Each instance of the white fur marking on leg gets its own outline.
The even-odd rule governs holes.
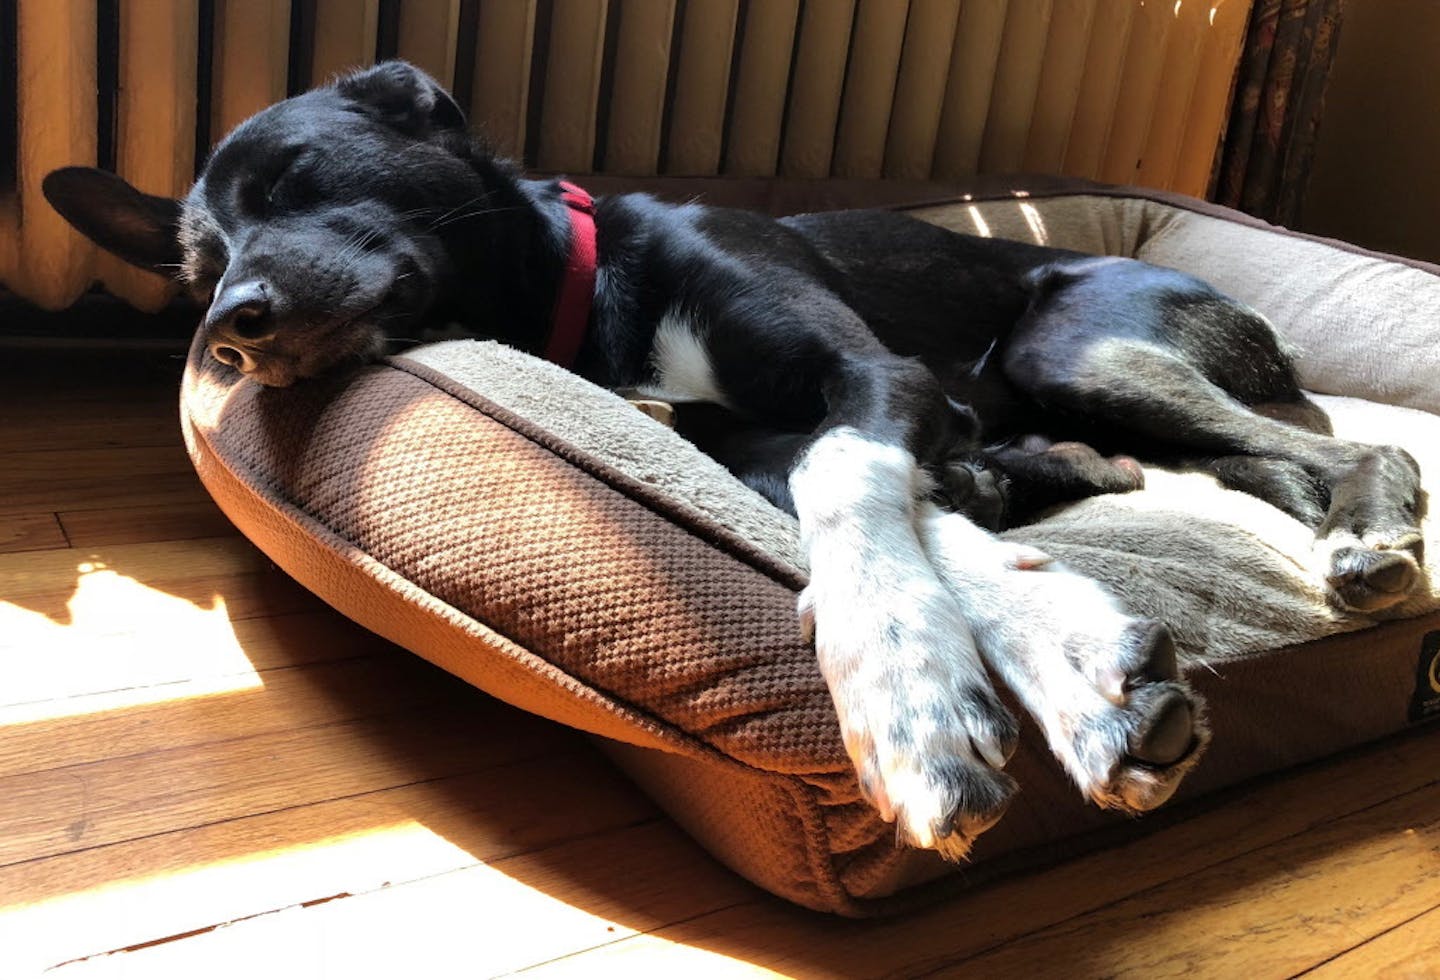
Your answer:
[[[867,438],[854,429],[838,427],[819,438],[792,473],[790,480],[812,576],[802,598],[802,619],[813,620],[818,659],[836,704],[846,745],[864,784],[884,816],[898,820],[902,836],[920,846],[936,846],[948,831],[955,809],[965,810],[968,787],[951,785],[944,774],[953,762],[975,771],[976,781],[1003,779],[985,766],[1003,767],[1013,740],[1013,722],[998,704],[958,604],[937,578],[920,545],[915,526],[919,473],[912,456],[904,449]],[[990,807],[1002,804],[1008,793],[1000,789],[988,796]],[[968,828],[958,818],[953,830],[963,838]]]

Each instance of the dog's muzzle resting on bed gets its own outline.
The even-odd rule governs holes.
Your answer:
[[[1157,267],[951,233],[889,212],[846,212],[777,219],[629,194],[593,204],[597,253],[574,370],[600,385],[653,392],[679,404],[679,429],[799,520],[812,578],[800,602],[863,789],[904,841],[958,858],[1000,816],[1016,788],[1003,769],[1016,743],[1018,723],[996,694],[997,676],[1040,724],[1051,748],[1083,792],[1099,804],[1138,813],[1166,800],[1206,742],[1201,706],[1181,676],[1167,628],[1129,615],[1100,587],[1035,551],[989,534],[1064,499],[1137,488],[1144,479],[1133,458],[1207,470],[1228,486],[1254,493],[1314,528],[1330,596],[1340,609],[1375,610],[1401,601],[1420,579],[1420,491],[1416,465],[1403,450],[1333,439],[1325,415],[1302,394],[1281,344],[1264,318],[1191,277]],[[533,352],[545,351],[575,242],[561,182],[526,179],[467,133],[460,109],[428,76],[404,63],[387,63],[270,107],[223,140],[183,203],[142,194],[111,174],[73,167],[50,175],[44,189],[58,210],[99,244],[144,267],[175,272],[208,304],[202,327],[212,355],[265,385],[285,385],[381,354],[389,340],[415,338],[426,325],[453,323]]]

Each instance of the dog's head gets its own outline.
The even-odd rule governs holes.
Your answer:
[[[476,253],[497,230],[477,226],[477,216],[516,210],[508,165],[490,158],[468,134],[461,109],[433,79],[407,63],[388,62],[269,107],[237,127],[217,146],[195,185],[182,202],[143,194],[113,174],[90,168],[66,168],[47,175],[43,190],[53,207],[97,244],[138,266],[178,276],[207,307],[201,326],[212,355],[264,384],[283,385],[321,373],[342,362],[370,359],[382,350],[385,334],[399,335],[452,298],[463,279],[486,275],[484,270],[457,269],[457,255]],[[465,246],[454,243],[463,227]]]

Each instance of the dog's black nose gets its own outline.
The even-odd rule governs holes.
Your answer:
[[[215,296],[205,316],[204,325],[208,330],[226,335],[238,340],[256,341],[264,339],[275,333],[269,291],[265,281],[250,280],[227,286]]]

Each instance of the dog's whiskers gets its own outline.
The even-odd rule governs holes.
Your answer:
[[[332,263],[341,271],[347,271],[352,262],[361,255],[366,247],[382,234],[378,229],[365,229],[351,236],[332,259]]]
[[[430,231],[438,227],[443,223],[451,216],[484,200],[488,195],[484,193],[471,197],[471,198],[457,205],[446,211],[433,221],[425,230]]]
[[[515,207],[499,207],[495,208],[485,208],[439,219],[429,227],[427,231],[434,231],[463,220],[484,216],[519,210]]]

